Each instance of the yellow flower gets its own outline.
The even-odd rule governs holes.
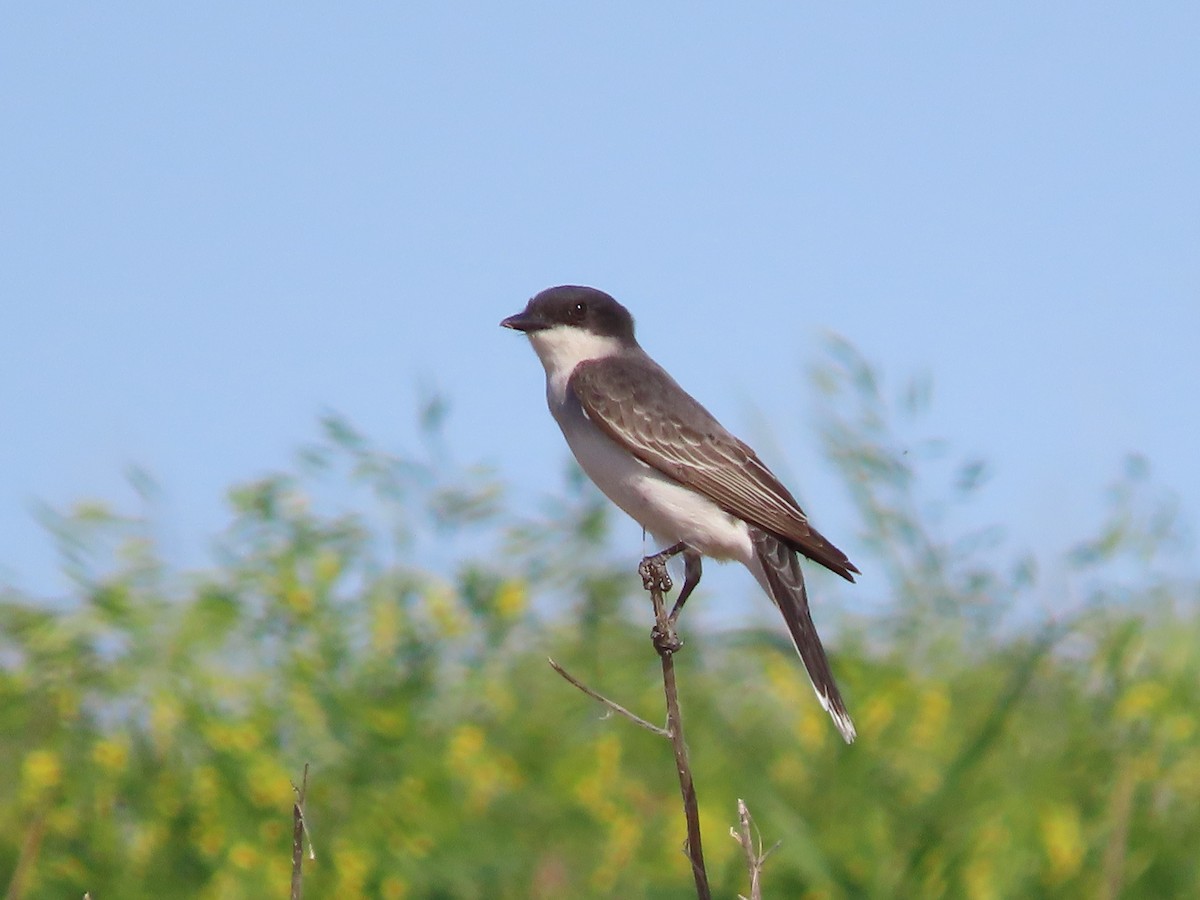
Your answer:
[[[341,840],[334,843],[333,860],[334,868],[338,875],[338,883],[333,895],[342,898],[348,898],[364,896],[364,884],[371,868],[370,859],[368,855],[349,841]]]
[[[309,587],[299,584],[291,584],[284,593],[283,600],[290,610],[300,615],[311,613],[315,605],[313,592]]]
[[[1145,681],[1134,684],[1120,698],[1115,711],[1116,719],[1123,721],[1133,721],[1148,718],[1157,710],[1161,708],[1167,697],[1167,689],[1161,683]]]
[[[48,812],[46,821],[50,832],[57,836],[67,838],[77,836],[83,829],[85,817],[81,816],[77,806],[58,804],[51,808]],[[93,798],[93,809],[98,808],[103,801]],[[112,801],[107,799],[107,809],[111,809]]]
[[[403,900],[408,894],[408,887],[406,882],[396,876],[392,875],[385,878],[380,885],[381,896],[387,900]]]
[[[425,596],[425,605],[434,626],[440,637],[447,638],[457,637],[466,632],[468,625],[467,619],[459,605],[457,597],[448,587],[432,587]]]
[[[382,736],[392,738],[398,738],[404,735],[408,719],[406,710],[397,707],[388,709],[382,708],[375,708],[367,711],[366,716],[368,723],[375,732]]]
[[[92,759],[100,768],[105,769],[114,774],[120,772],[125,768],[128,761],[129,749],[125,741],[114,739],[105,739],[96,743],[92,750]]]
[[[411,775],[406,775],[401,780],[395,793],[400,804],[407,807],[415,807],[418,803],[426,803],[426,783],[424,779]]]
[[[503,619],[514,619],[521,615],[528,606],[528,594],[527,587],[524,581],[519,579],[513,579],[503,582],[497,592],[495,599],[495,606],[498,613]]]
[[[175,699],[167,695],[160,695],[153,700],[150,713],[150,731],[157,751],[163,753],[174,741],[182,716],[179,705]]]
[[[54,690],[52,695],[60,717],[65,720],[71,721],[77,718],[80,710],[81,698],[79,692],[75,689],[64,686]]]
[[[967,896],[972,900],[992,900],[999,896],[995,881],[995,873],[993,861],[988,858],[976,856],[966,864],[964,874],[964,879]]]
[[[192,792],[199,806],[208,807],[212,805],[220,792],[220,782],[218,774],[215,768],[209,765],[200,765],[194,772],[191,780]]]
[[[1196,719],[1190,712],[1178,712],[1166,717],[1164,724],[1164,730],[1169,740],[1180,743],[1184,743],[1190,741],[1196,730]]]
[[[319,552],[314,564],[314,576],[321,589],[325,589],[333,583],[341,573],[343,562],[338,554],[327,549]]]
[[[231,723],[213,721],[209,723],[205,730],[207,739],[214,750],[221,751],[235,751],[248,752],[257,748],[261,742],[261,736],[257,728],[249,722]]]
[[[468,804],[473,810],[481,811],[498,795],[516,786],[520,780],[516,765],[511,758],[487,746],[484,732],[476,726],[464,725],[455,732],[450,741],[448,752],[450,767],[465,784],[468,794]]]
[[[225,839],[224,829],[214,822],[210,821],[203,824],[198,824],[194,830],[196,834],[194,838],[196,844],[203,854],[211,858],[217,856],[224,845]]]
[[[1041,837],[1050,862],[1049,882],[1061,883],[1079,871],[1086,850],[1078,810],[1068,805],[1056,805],[1044,811],[1041,816],[1040,825]]]
[[[290,778],[273,759],[258,757],[250,764],[248,775],[248,791],[251,801],[257,806],[264,809],[279,808],[280,804],[288,802],[293,796]]]
[[[160,823],[156,823],[139,828],[135,831],[130,846],[130,854],[136,866],[145,866],[166,842],[168,835],[166,827]]]
[[[794,656],[771,656],[764,663],[767,679],[780,707],[786,709],[795,709],[811,699],[812,691],[808,686],[802,670],[798,668]]]
[[[618,879],[632,863],[642,843],[643,837],[641,822],[636,816],[623,812],[609,823],[607,842],[590,879],[592,885],[596,890],[605,894],[611,893]]]
[[[939,685],[923,692],[912,731],[912,741],[918,748],[932,746],[940,740],[948,720],[951,707],[949,698],[943,686]]]
[[[281,841],[285,832],[285,826],[279,819],[268,819],[261,824],[258,829],[259,835],[263,843],[269,845],[274,845]],[[286,830],[290,837],[290,828]]]
[[[451,739],[449,753],[452,764],[467,765],[476,757],[485,745],[485,737],[483,731],[475,725],[464,725],[457,729]]]
[[[388,848],[391,853],[398,857],[411,860],[425,858],[434,849],[435,843],[433,839],[427,835],[404,831],[398,831],[388,840]]]
[[[514,711],[516,704],[516,699],[504,677],[487,680],[483,687],[484,697],[496,715],[508,715]]]
[[[62,766],[58,754],[50,750],[34,750],[25,757],[22,767],[22,780],[23,790],[30,799],[37,799],[60,785],[62,777]]]
[[[828,727],[828,719],[819,706],[803,706],[804,714],[798,715],[795,731],[799,745],[811,753],[816,753],[826,742],[831,732]]]
[[[895,716],[895,697],[882,692],[867,698],[863,707],[860,730],[864,736],[881,736],[894,720]]]
[[[326,725],[326,717],[322,707],[307,685],[298,685],[289,693],[289,705],[292,713],[300,724],[311,729],[324,729]]]
[[[257,850],[248,844],[243,842],[239,842],[230,850],[229,855],[230,862],[238,868],[246,870],[258,867],[260,855]]]
[[[389,656],[394,653],[397,645],[400,629],[400,615],[396,604],[389,599],[385,599],[373,604],[371,611],[370,638],[370,644],[373,654],[381,656]]]
[[[594,768],[585,771],[584,776],[576,785],[574,791],[575,797],[583,806],[587,807],[598,820],[610,822],[617,816],[617,808],[613,800],[613,786],[619,777],[621,752],[620,740],[610,733],[599,736],[596,742],[596,762]]]

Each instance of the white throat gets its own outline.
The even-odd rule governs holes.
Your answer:
[[[623,348],[621,341],[616,337],[600,335],[580,328],[562,325],[533,332],[527,335],[546,372],[548,396],[560,402],[565,392],[567,381],[577,366],[585,361],[609,357],[619,354]]]

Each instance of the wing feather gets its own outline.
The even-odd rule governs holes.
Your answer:
[[[706,496],[728,512],[781,538],[792,548],[852,582],[857,569],[844,554],[812,528],[796,500],[753,451],[724,427],[647,355],[623,356],[585,361],[575,368],[568,383],[588,417],[610,438],[630,450],[641,461]]]

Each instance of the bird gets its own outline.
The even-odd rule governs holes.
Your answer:
[[[702,577],[702,558],[743,563],[777,607],[821,703],[848,744],[857,736],[811,616],[799,554],[852,582],[859,571],[844,553],[813,528],[794,497],[751,448],[726,429],[639,346],[631,313],[609,294],[590,286],[562,285],[545,289],[531,298],[523,310],[502,320],[499,325],[525,334],[545,370],[547,404],[579,466],[601,491],[656,539],[668,545],[662,556],[683,555],[685,577],[671,615],[675,618]]]

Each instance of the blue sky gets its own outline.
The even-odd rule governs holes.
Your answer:
[[[797,489],[818,525],[853,552],[853,514],[811,435],[814,397],[803,376],[827,330],[847,336],[893,380],[927,372],[937,386],[928,431],[993,464],[978,515],[1007,527],[1010,548],[1041,548],[1048,559],[1094,527],[1104,487],[1128,451],[1143,452],[1193,517],[1200,501],[1200,8],[1193,4],[742,4],[410,4],[74,3],[6,5],[0,16],[0,418],[6,431],[0,477],[0,581],[49,594],[65,587],[30,505],[96,497],[131,504],[122,473],[136,463],[162,483],[161,531],[172,558],[197,566],[226,519],[224,488],[285,465],[327,408],[341,411],[387,446],[413,447],[419,385],[435,385],[451,399],[450,443],[461,458],[495,463],[525,500],[556,487],[566,451],[543,406],[540,367],[521,339],[496,325],[542,287],[568,281],[606,288],[634,310],[643,344],[728,425],[751,439],[769,422],[772,462]]]

